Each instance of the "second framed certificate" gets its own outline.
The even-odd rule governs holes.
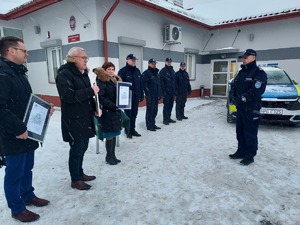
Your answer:
[[[122,109],[131,109],[132,93],[131,88],[132,84],[128,82],[117,82],[117,95],[116,104],[117,108]]]

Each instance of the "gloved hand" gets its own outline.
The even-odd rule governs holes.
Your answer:
[[[243,96],[239,96],[241,97],[232,97],[231,102],[235,105],[237,106],[238,105],[242,104],[246,102],[246,98]]]
[[[143,98],[139,99],[139,102],[142,102],[144,100],[144,96]]]
[[[158,100],[161,100],[162,98],[163,97],[158,97]]]
[[[4,156],[0,155],[0,169],[1,167],[6,165],[5,162]]]

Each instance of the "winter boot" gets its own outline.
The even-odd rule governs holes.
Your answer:
[[[114,159],[112,151],[113,141],[114,140],[106,140],[106,144],[105,142],[107,154],[106,155],[106,163],[112,165],[116,165],[117,163]]]
[[[116,140],[116,138],[115,136],[112,140],[113,144],[112,145],[112,154],[113,158],[116,163],[120,163],[122,161],[118,159],[117,159],[115,155]]]

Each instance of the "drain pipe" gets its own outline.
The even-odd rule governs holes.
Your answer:
[[[108,49],[107,32],[107,24],[106,24],[108,19],[120,2],[122,0],[116,0],[113,5],[103,19],[103,38],[104,44],[103,42],[104,48],[104,54],[105,62],[108,62]]]

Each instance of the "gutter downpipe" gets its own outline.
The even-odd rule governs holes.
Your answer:
[[[108,49],[107,32],[107,25],[106,23],[108,19],[120,2],[122,0],[116,0],[113,5],[103,19],[103,38],[104,44],[103,42],[104,48],[104,54],[105,62],[108,62]]]

